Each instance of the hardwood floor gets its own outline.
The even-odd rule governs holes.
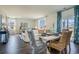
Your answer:
[[[75,44],[72,42],[71,43],[71,54],[79,54],[79,45]]]
[[[0,53],[3,54],[24,54],[27,53],[25,54],[31,53],[31,49],[28,43],[25,43],[23,40],[19,39],[17,35],[12,35],[12,37],[11,35],[7,44],[1,44],[0,47]]]
[[[0,54],[30,54],[32,51],[30,46],[29,43],[24,42],[23,40],[19,39],[17,35],[11,35],[7,44],[0,44]],[[77,45],[72,42],[71,43],[71,54],[78,54],[79,52],[79,45]]]

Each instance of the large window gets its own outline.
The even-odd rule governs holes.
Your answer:
[[[61,30],[65,28],[68,29],[66,28],[70,28],[70,29],[74,27],[74,17],[73,16],[67,19],[62,19],[61,26],[62,26]]]
[[[67,29],[67,28],[72,31],[71,41],[72,40],[73,42],[74,36],[74,16],[70,17],[66,19],[62,19],[61,26],[62,24],[61,31],[63,29]]]
[[[40,28],[44,28],[46,25],[46,18],[44,17],[45,18],[40,18],[38,21],[38,27]]]

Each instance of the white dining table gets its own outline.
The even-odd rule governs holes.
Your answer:
[[[50,36],[40,36],[41,39],[45,42],[52,40],[54,40],[58,38],[60,38],[60,36],[57,36],[54,35]]]

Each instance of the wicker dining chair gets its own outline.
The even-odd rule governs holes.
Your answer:
[[[55,39],[57,40],[53,40],[50,42],[54,43],[58,43],[60,39],[60,38]],[[62,32],[60,34],[61,36],[63,31],[64,32],[69,31],[69,29],[62,29]]]
[[[68,34],[67,40],[67,44],[65,45],[69,46],[69,52],[70,54],[71,50],[70,40],[72,32],[73,31],[69,31]],[[66,54],[67,52],[67,46],[66,48]]]
[[[49,47],[53,49],[57,49],[56,50],[60,52],[58,53],[62,53],[63,52],[64,54],[64,49],[66,48],[67,44],[68,32],[69,31],[63,32],[62,33],[62,37],[61,35],[60,39],[58,43],[51,43],[53,42],[49,43]]]

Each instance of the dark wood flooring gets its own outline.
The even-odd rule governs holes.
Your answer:
[[[29,43],[24,42],[23,40],[19,39],[17,35],[11,35],[7,44],[0,44],[0,54],[30,54],[32,51],[30,46]],[[71,54],[78,54],[79,52],[79,45],[77,45],[72,42],[71,43]]]
[[[30,49],[29,44],[20,39],[19,39],[17,35],[11,35],[7,44],[0,44],[0,54],[27,54],[31,53],[31,47]]]

